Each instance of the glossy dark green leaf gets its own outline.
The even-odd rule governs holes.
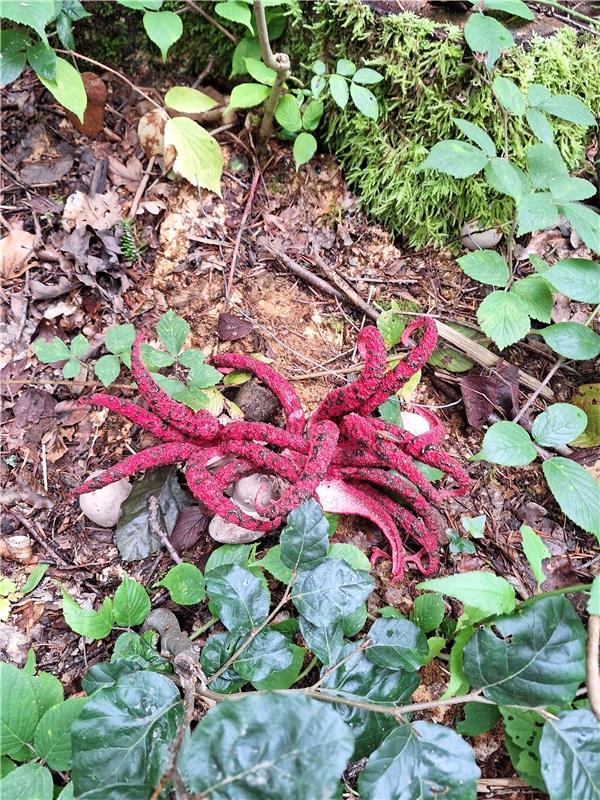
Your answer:
[[[10,30],[4,29],[0,31],[0,86],[6,85],[16,79],[22,71],[26,62],[26,55],[25,51],[30,44],[31,40],[24,32],[17,30]]]
[[[124,632],[116,640],[111,657],[111,663],[116,663],[123,659],[136,663],[139,669],[160,672],[168,674],[172,673],[172,668],[169,661],[159,653],[156,648],[158,637],[154,631],[149,630],[140,635],[132,632]]]
[[[325,625],[340,620],[357,609],[374,588],[374,580],[367,572],[355,570],[343,561],[336,559],[326,559],[313,570],[299,573],[292,589],[292,600],[300,614],[316,625]]]
[[[124,674],[140,671],[141,667],[135,660],[124,658],[113,662],[101,662],[92,666],[85,675],[82,680],[82,688],[88,696],[101,689],[109,687],[115,684],[119,677]]]
[[[210,555],[205,566],[205,574],[221,566],[231,564],[236,564],[240,566],[246,566],[253,545],[247,544],[234,545],[232,544],[226,544],[216,548]]]
[[[322,686],[325,691],[335,690],[335,693],[356,700],[368,700],[372,702],[394,706],[409,702],[412,694],[419,684],[418,674],[399,670],[390,670],[373,664],[358,648],[357,643],[351,643],[344,646],[337,656],[336,662],[341,664],[325,677]],[[336,707],[339,715],[351,726],[356,738],[355,759],[370,754],[390,730],[396,726],[396,721],[392,716],[365,711],[361,709],[340,704]],[[324,667],[323,674],[329,669]]]
[[[429,653],[426,636],[416,624],[407,620],[380,618],[374,622],[368,633],[368,637],[371,643],[365,651],[366,657],[372,662],[380,666],[392,669],[403,669],[409,671],[416,671],[427,662]]]
[[[562,712],[559,720],[548,720],[545,724],[540,743],[541,770],[551,800],[596,800],[600,795],[600,724],[591,711],[587,710]]]
[[[292,659],[289,665],[283,669],[273,670],[265,680],[252,680],[251,682],[253,687],[259,691],[286,689],[292,687],[296,682],[302,670],[307,652],[306,648],[298,646],[292,643],[287,643],[292,655]]]
[[[167,766],[171,745],[182,717],[182,705],[178,689],[170,679],[152,672],[142,671],[120,677],[115,685],[103,690],[88,700],[72,728],[73,760],[72,777],[76,798],[81,795],[104,800],[125,797],[129,800],[147,800]]]
[[[217,633],[208,638],[201,652],[200,661],[203,672],[209,678],[234,654],[243,638],[231,633]],[[214,691],[225,694],[237,691],[247,682],[230,667],[218,677],[210,681],[210,688]]]
[[[293,655],[288,641],[284,635],[278,632],[270,630],[263,630],[255,637],[245,651],[238,656],[233,665],[233,669],[239,676],[247,681],[259,681],[267,679],[272,673],[289,667],[293,659]]]
[[[56,77],[56,70],[57,58],[54,50],[42,42],[39,42],[31,47],[27,52],[27,59],[29,64],[39,77],[54,81]]]
[[[464,652],[464,673],[471,686],[483,689],[485,696],[500,704],[530,706],[554,704],[562,706],[570,703],[585,676],[585,631],[581,622],[568,600],[561,595],[541,598],[507,616],[498,617],[494,622],[479,628],[466,646]]]
[[[236,565],[225,565],[213,570],[206,575],[206,589],[211,605],[223,624],[228,630],[238,633],[248,632],[265,620],[268,614],[270,600],[269,593],[260,580],[248,570]]]
[[[288,514],[286,525],[282,530],[280,539],[281,553],[281,559],[284,565],[293,570],[310,570],[322,562],[327,556],[329,545],[328,524],[318,503],[314,499],[310,498]]]
[[[359,777],[358,786],[362,800],[423,800],[427,798],[446,797],[456,800],[475,800],[477,792],[477,781],[481,773],[477,766],[472,748],[457,734],[445,726],[420,720],[411,724],[403,724],[392,731],[370,757],[364,770]]]
[[[348,727],[329,705],[307,697],[270,694],[260,696],[249,696],[234,702],[224,702],[209,711],[184,743],[179,755],[178,766],[187,789],[194,793],[224,800],[264,800],[268,798],[285,798],[289,800],[304,800],[331,796],[353,750],[353,737]]]
[[[323,626],[315,625],[301,616],[300,619],[300,630],[305,641],[309,648],[325,666],[335,663],[338,657],[340,651],[344,644],[343,631],[343,627],[340,621]]]
[[[367,611],[366,604],[362,603],[353,613],[342,618],[341,622],[344,636],[351,638],[360,632],[366,623],[367,617]]]

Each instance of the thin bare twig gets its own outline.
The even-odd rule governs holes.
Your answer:
[[[80,381],[65,379],[24,379],[4,379],[0,380],[0,385],[19,385],[42,386],[46,385],[59,386],[79,386],[93,388],[99,388],[104,386],[101,383],[92,381]],[[116,383],[112,383],[111,387],[115,388],[133,390],[135,386],[127,384]]]
[[[156,159],[156,155],[152,155],[149,159],[146,169],[139,184],[130,209],[127,217],[131,220],[135,218],[139,204],[147,185]]]
[[[191,0],[185,0],[185,1],[189,7],[201,16],[224,35],[235,45],[237,45],[238,41],[237,37],[223,26],[200,6]]]
[[[177,552],[169,539],[168,535],[163,529],[159,518],[160,508],[158,500],[156,496],[152,495],[148,498],[149,518],[149,526],[152,533],[159,538],[161,542],[169,553],[173,561],[177,564],[182,563],[182,559]]]
[[[232,291],[236,267],[241,244],[241,240],[249,217],[261,173],[258,164],[256,164],[252,181],[248,194],[242,217],[239,226],[232,255],[228,278],[225,288],[225,299],[227,304]]]

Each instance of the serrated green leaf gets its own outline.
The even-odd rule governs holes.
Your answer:
[[[379,115],[379,109],[377,99],[370,89],[353,82],[350,85],[350,95],[356,108],[365,116],[373,120],[377,120]]]
[[[121,364],[118,357],[114,355],[104,355],[94,364],[94,373],[104,386],[107,387],[117,379],[120,373]]]
[[[536,458],[537,452],[531,441],[529,434],[519,424],[509,421],[500,421],[492,425],[485,434],[481,451],[472,457],[472,460],[485,460],[505,466],[523,466],[528,464]]]
[[[514,610],[516,602],[514,588],[507,580],[490,572],[480,571],[472,571],[440,578],[427,580],[418,584],[417,588],[422,591],[428,590],[438,592],[461,601],[464,605],[479,611],[482,618],[496,614],[505,614],[510,613]]]
[[[593,331],[587,326],[580,323],[568,322],[560,322],[541,329],[536,330],[536,334],[541,335],[547,345],[560,355],[575,360],[582,360],[593,359],[600,355],[600,336]]]
[[[66,623],[74,632],[91,639],[101,639],[107,636],[111,631],[113,622],[113,616],[112,601],[105,596],[100,610],[96,611],[90,609],[82,608],[73,598],[64,587],[60,587],[63,599],[63,613]]]
[[[35,762],[31,762],[18,767],[10,772],[0,780],[0,796],[16,800],[53,800],[53,783],[52,776],[47,767]]]
[[[587,605],[587,610],[589,614],[600,616],[600,575],[598,575],[594,578]]]
[[[248,57],[244,59],[247,71],[253,79],[268,86],[273,86],[276,78],[276,72],[272,69],[266,66],[263,61],[257,58]]]
[[[38,76],[38,77],[53,81],[56,79],[56,64],[57,58],[54,50],[43,42],[39,42],[28,49],[27,54],[27,60],[29,64]]]
[[[146,11],[143,16],[143,25],[146,32],[151,41],[160,49],[163,62],[166,61],[168,51],[173,44],[182,36],[183,30],[183,24],[180,16],[171,11]]]
[[[424,632],[415,624],[407,620],[380,618],[374,622],[368,633],[369,644],[365,651],[366,658],[375,664],[393,670],[402,669],[410,672],[416,671],[428,661],[429,650]]]
[[[162,343],[170,354],[175,357],[180,353],[190,332],[190,327],[186,320],[185,320],[170,309],[159,321],[156,326],[156,331]]]
[[[241,0],[228,0],[225,2],[219,2],[214,7],[214,11],[220,16],[230,21],[243,25],[247,28],[251,35],[255,34],[251,22],[251,9],[249,5]]]
[[[518,228],[516,233],[520,236],[535,231],[553,227],[557,220],[559,215],[559,211],[553,196],[550,192],[536,192],[522,197],[518,203],[517,210]]]
[[[484,174],[487,182],[494,190],[507,195],[518,201],[525,195],[531,192],[531,185],[527,176],[521,168],[504,158],[494,157],[488,163],[485,167]]]
[[[18,30],[8,30],[4,27],[0,32],[0,86],[4,86],[12,82],[21,74],[26,62],[26,50],[29,46],[31,42],[30,38],[23,32]]]
[[[38,712],[32,680],[29,676],[11,664],[0,662],[0,755],[9,755],[19,751],[31,741],[40,716]]]
[[[206,563],[204,570],[206,574],[220,566],[234,564],[241,566],[246,566],[252,549],[252,545],[246,544],[235,545],[231,544],[227,544],[218,547],[211,553]]]
[[[239,566],[230,564],[221,566],[206,573],[206,588],[210,603],[223,624],[227,629],[235,633],[248,632],[265,620],[268,614],[270,598],[267,590],[259,579],[250,571]]]
[[[545,99],[537,105],[540,110],[567,121],[584,126],[591,126],[595,125],[595,120],[594,116],[583,102],[578,98],[568,95],[556,95]]]
[[[516,281],[511,288],[510,292],[515,294],[521,301],[525,307],[529,316],[541,322],[550,322],[553,303],[553,298],[551,289],[544,277],[533,275]]]
[[[344,109],[347,104],[349,96],[348,81],[343,77],[337,74],[329,76],[329,87],[333,100],[340,108]]]
[[[280,633],[272,630],[263,630],[255,636],[250,645],[236,659],[233,664],[233,669],[244,681],[259,681],[266,680],[273,672],[285,669],[291,665],[293,659],[293,655],[287,638]]]
[[[72,697],[49,709],[41,719],[36,728],[34,738],[34,745],[37,755],[44,759],[48,766],[55,771],[68,771],[71,767],[71,725],[78,718],[89,697]]]
[[[571,398],[573,403],[583,410],[587,414],[588,423],[584,432],[573,444],[577,447],[588,448],[600,444],[600,384],[594,383],[580,385]]]
[[[532,427],[531,433],[536,442],[544,447],[554,447],[572,442],[584,431],[587,425],[587,415],[575,405],[564,403],[557,403],[550,406],[547,410],[536,417]]]
[[[510,276],[510,272],[507,264],[504,258],[498,252],[491,250],[479,250],[467,254],[457,259],[462,270],[470,277],[482,283],[494,286],[503,287],[507,284]]]
[[[477,310],[477,319],[481,328],[495,343],[500,351],[525,337],[530,329],[530,321],[525,304],[517,294],[510,292],[494,291],[484,299]]]
[[[64,365],[62,371],[63,377],[66,379],[70,379],[74,378],[78,376],[81,370],[81,362],[77,359],[69,359]]]
[[[328,524],[318,503],[314,499],[310,498],[288,514],[286,525],[281,532],[280,541],[281,549],[280,553],[282,563],[291,570],[309,570],[321,563],[326,558],[329,547]]]
[[[70,351],[68,345],[56,335],[50,342],[39,339],[34,342],[34,350],[38,359],[44,363],[53,363],[70,359]]]
[[[341,543],[335,542],[328,547],[327,558],[335,558],[344,561],[352,567],[358,570],[371,571],[372,567],[370,560],[364,552],[354,545],[347,543]]]
[[[426,633],[432,632],[438,628],[443,619],[445,611],[445,604],[441,595],[434,592],[417,596],[413,602],[412,617],[415,623]]]
[[[513,37],[506,27],[493,18],[473,11],[469,17],[464,28],[464,36],[471,50],[476,53],[487,53],[486,65],[490,70],[499,58],[502,50],[507,50],[513,47],[514,43]]]
[[[113,600],[113,614],[115,622],[120,626],[125,627],[134,627],[143,623],[151,609],[150,599],[146,590],[139,582],[125,575],[115,593]]]
[[[306,104],[302,114],[302,126],[305,131],[314,131],[318,126],[323,114],[324,108],[323,102],[319,100],[312,100]]]
[[[557,456],[543,462],[542,467],[546,480],[555,498],[564,514],[583,529],[594,534],[600,540],[600,486],[591,473],[579,464],[568,458]]]
[[[469,736],[476,736],[490,731],[495,725],[500,716],[497,706],[476,702],[467,702],[464,707],[464,719],[456,724],[456,730],[461,734]]]
[[[292,590],[292,600],[298,611],[312,623],[321,625],[336,622],[356,610],[367,598],[374,586],[374,581],[368,573],[352,569],[348,564],[337,559],[326,559],[313,570],[300,572],[297,577]]]
[[[39,563],[29,574],[25,583],[20,590],[22,594],[27,594],[33,591],[39,584],[43,578],[49,566],[47,563]]]
[[[554,140],[554,134],[552,126],[545,114],[537,109],[527,109],[525,116],[526,120],[534,135],[541,141],[546,144],[552,144]]]
[[[489,161],[489,157],[478,147],[466,142],[458,140],[446,140],[435,144],[431,149],[426,159],[422,165],[422,169],[433,169],[457,178],[464,178],[479,173]]]
[[[206,595],[204,577],[199,569],[195,565],[188,563],[179,563],[171,567],[163,578],[157,582],[156,586],[162,586],[168,589],[171,598],[176,604],[184,606],[195,605],[202,602]]]
[[[33,28],[38,34],[43,42],[47,43],[47,38],[45,29],[49,22],[53,20],[58,12],[54,0],[36,0],[36,2],[24,2],[21,0],[3,0],[1,12],[2,18]]]
[[[493,80],[492,84],[494,93],[503,108],[510,113],[520,116],[523,114],[526,108],[526,99],[521,91],[513,81],[502,76],[496,76]]]
[[[600,215],[590,207],[576,202],[568,202],[560,204],[560,210],[567,218],[571,225],[586,245],[593,251],[600,254]]]
[[[221,196],[220,182],[223,168],[223,154],[220,146],[216,139],[196,122],[186,117],[170,118],[166,123],[164,133],[164,142],[165,148],[172,146],[177,154],[172,166],[173,171],[190,182],[193,186],[205,188]]]

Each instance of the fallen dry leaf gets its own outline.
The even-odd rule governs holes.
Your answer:
[[[518,371],[516,367],[503,361],[499,361],[494,373],[488,376],[471,374],[464,376],[461,380],[460,386],[465,408],[468,423],[479,430],[487,423],[490,414],[499,412],[507,419],[513,419],[518,409]]]
[[[235,315],[227,313],[219,313],[218,322],[217,326],[218,336],[221,341],[236,341],[245,337],[252,331],[253,327],[252,323]]]
[[[60,158],[52,159],[43,159],[23,166],[20,172],[20,177],[22,181],[28,185],[54,183],[68,173],[73,165],[73,157],[69,155]]]
[[[199,506],[192,505],[184,508],[180,512],[172,532],[169,538],[174,547],[178,551],[184,551],[189,549],[196,544],[206,529],[208,523],[208,519]]]
[[[26,272],[29,267],[29,262],[33,254],[36,240],[36,235],[15,227],[9,234],[0,241],[0,268],[3,278],[8,279],[16,278]]]
[[[95,230],[106,230],[117,224],[122,218],[120,199],[117,193],[113,191],[109,191],[103,194],[97,194],[92,198],[80,191],[76,191],[67,198],[63,212],[63,224],[69,232],[75,227],[89,225]]]

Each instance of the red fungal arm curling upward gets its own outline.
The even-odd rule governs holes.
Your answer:
[[[96,393],[88,397],[79,398],[78,405],[97,405],[119,414],[152,434],[158,439],[167,442],[185,441],[184,435],[172,427],[163,423],[159,417],[132,402],[104,393]]]

